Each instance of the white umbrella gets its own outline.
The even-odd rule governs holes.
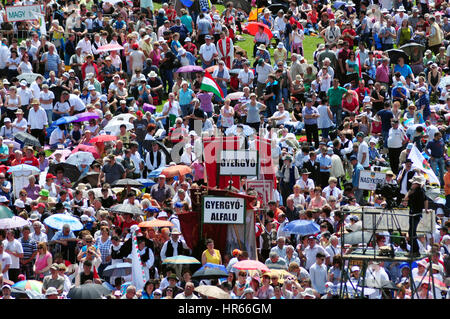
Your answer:
[[[130,130],[134,128],[133,124],[129,123],[131,122],[123,121],[116,121],[112,123],[111,122],[107,124],[104,128],[104,131],[109,132],[118,132],[120,131],[120,127],[121,125],[125,125],[127,130]]]
[[[135,119],[136,119],[136,116],[130,113],[122,113],[124,114],[120,114],[115,116],[111,119],[111,121],[118,120],[123,120],[129,122],[130,118]]]
[[[444,76],[446,77],[442,77],[438,85],[439,88],[444,89],[445,89],[446,85],[450,83],[450,76]]]
[[[6,229],[19,228],[24,226],[29,225],[29,222],[26,220],[22,218],[17,216],[12,216],[14,217],[0,219],[0,229]]]
[[[91,152],[77,152],[69,156],[65,162],[76,166],[83,164],[87,165],[91,165],[94,161],[95,159]]]

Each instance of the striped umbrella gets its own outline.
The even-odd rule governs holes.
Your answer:
[[[200,264],[201,262],[196,259],[196,258],[188,256],[180,255],[172,257],[170,257],[164,259],[163,264]]]
[[[22,280],[24,281],[20,281],[11,286],[20,290],[31,290],[35,292],[40,293],[42,292],[42,288],[43,284],[41,281],[33,280]]]

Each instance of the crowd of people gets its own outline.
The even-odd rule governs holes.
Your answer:
[[[74,287],[90,283],[106,286],[111,292],[103,298],[142,299],[195,299],[204,297],[195,288],[205,284],[219,287],[232,299],[328,299],[344,297],[340,292],[353,289],[352,297],[361,293],[361,279],[393,282],[396,290],[366,289],[366,297],[376,299],[450,299],[450,240],[449,229],[450,178],[447,150],[450,103],[450,26],[448,1],[396,1],[331,3],[309,0],[278,3],[248,12],[228,1],[221,12],[209,1],[198,0],[189,8],[178,2],[157,4],[150,0],[116,2],[85,0],[79,2],[43,0],[44,27],[37,21],[8,22],[4,15],[8,6],[42,3],[7,0],[1,7],[0,89],[0,212],[9,211],[29,222],[24,227],[0,229],[0,279],[2,300],[15,298],[14,284],[31,279],[42,283],[41,296],[64,299]],[[250,258],[246,250],[221,251],[214,248],[214,240],[206,240],[198,258],[204,267],[221,266],[229,275],[220,279],[196,280],[191,267],[167,265],[164,260],[169,257],[194,254],[195,249],[186,244],[178,216],[193,210],[192,191],[208,184],[202,139],[219,134],[239,136],[242,149],[255,149],[258,137],[270,140],[277,180],[271,201],[255,203],[257,259],[271,270],[263,273],[234,269],[233,264]],[[361,219],[345,208],[359,206],[386,207],[390,198],[358,187],[362,170],[386,170],[386,184],[395,186],[394,201],[415,216],[434,210],[436,227],[431,233],[416,233],[420,217],[411,217],[409,231],[401,241],[388,232],[378,232],[374,248],[391,246],[418,262],[372,261],[367,269],[342,258],[349,248],[341,244],[341,233],[361,230]],[[106,267],[132,261],[132,240],[136,234],[139,258],[147,280],[142,290],[135,287],[132,276],[105,276]],[[428,161],[446,197],[437,202],[427,197],[424,190],[432,181],[409,156],[416,148]],[[299,237],[285,230],[286,225],[298,219],[314,222],[320,226],[318,233]],[[57,229],[48,226],[45,219],[60,213],[81,221],[83,229],[73,230],[68,222]],[[37,168],[20,188],[10,168],[25,164]],[[68,173],[66,160],[80,152],[92,153],[93,159],[76,163],[76,180]],[[155,180],[142,190],[125,186],[116,191],[113,184],[120,180]],[[174,165],[186,165],[191,173],[168,177],[159,171]],[[321,39],[310,61],[306,59],[309,35]],[[154,220],[171,221],[171,227],[138,227],[141,222]],[[238,193],[255,196],[255,189],[247,189],[244,176],[240,185],[233,185]],[[222,94],[213,93],[203,83],[210,73]],[[111,208],[118,204],[135,207],[140,213],[116,212]],[[249,37],[248,22],[262,23]],[[439,284],[421,280],[428,275]],[[251,40],[250,51],[241,48]]]

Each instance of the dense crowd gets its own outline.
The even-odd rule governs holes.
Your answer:
[[[450,183],[448,152],[450,102],[450,8],[447,1],[388,1],[334,2],[306,0],[275,3],[253,1],[251,9],[240,1],[225,3],[221,12],[218,5],[205,0],[158,4],[151,0],[115,1],[6,1],[1,5],[0,88],[0,215],[0,279],[2,299],[20,298],[26,290],[18,288],[23,281],[38,281],[37,295],[47,298],[70,298],[72,289],[91,283],[108,289],[103,298],[142,299],[197,299],[205,296],[196,289],[204,285],[220,287],[225,295],[234,299],[328,299],[361,295],[362,279],[393,283],[393,289],[366,288],[364,296],[373,299],[450,299],[450,237],[449,233]],[[219,251],[212,240],[206,240],[198,258],[203,267],[223,270],[227,277],[196,280],[192,266],[165,264],[167,257],[193,256],[195,248],[187,246],[178,216],[193,210],[192,191],[208,184],[202,139],[223,134],[240,138],[242,149],[255,150],[258,137],[270,140],[277,181],[270,201],[255,201],[257,259],[270,271],[248,271],[233,266],[250,258],[246,250]],[[341,244],[341,234],[361,230],[361,219],[347,207],[367,206],[385,208],[392,201],[411,212],[410,230],[400,239],[387,232],[377,232],[375,249],[392,246],[396,253],[405,253],[415,262],[371,261],[367,269],[342,257],[350,247]],[[385,171],[385,184],[393,185],[393,198],[359,188],[361,171]],[[8,6],[43,4],[41,18],[31,21],[9,22],[6,15]],[[104,270],[112,266],[130,268],[137,257],[147,280],[142,289],[137,288],[130,272],[115,276]],[[316,223],[321,229],[306,236],[293,234],[284,227],[297,219]],[[436,214],[435,229],[429,233],[416,233],[422,212],[431,210]],[[161,171],[177,164],[189,169],[175,176],[167,176]],[[245,175],[234,191],[256,197],[255,189],[247,189]],[[138,223],[169,220],[171,227],[138,227]],[[19,227],[6,225],[2,220],[16,215],[27,222]],[[430,198],[425,191],[431,184],[446,195]],[[309,62],[311,39],[321,39]],[[65,221],[53,227],[49,220],[63,215]],[[419,167],[412,157],[417,150],[424,160]],[[211,78],[219,90],[213,91],[204,83]],[[144,189],[132,186],[133,179],[146,184]],[[132,241],[136,236],[138,257],[133,254]],[[83,226],[73,230],[73,218]],[[122,203],[127,211],[113,209]],[[25,178],[18,173],[31,170]]]

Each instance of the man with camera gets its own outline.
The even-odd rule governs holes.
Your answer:
[[[415,175],[410,181],[411,183],[411,188],[405,196],[402,203],[406,204],[407,203],[410,208],[410,216],[409,220],[410,224],[408,234],[411,244],[411,251],[405,256],[410,257],[416,257],[420,256],[419,247],[417,240],[417,227],[419,223],[422,216],[422,211],[428,209],[428,201],[425,194],[424,186],[426,181],[424,177]]]

